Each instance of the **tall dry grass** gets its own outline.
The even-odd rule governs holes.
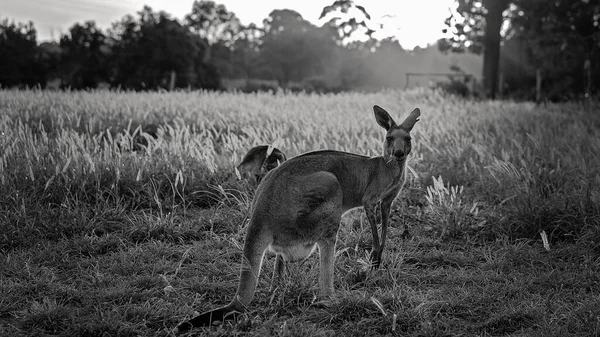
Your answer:
[[[273,144],[290,156],[317,149],[333,149],[374,156],[380,153],[382,132],[373,119],[372,106],[378,103],[400,119],[414,107],[422,108],[422,121],[414,128],[415,137],[407,196],[415,203],[426,204],[432,220],[429,226],[444,236],[470,235],[488,237],[500,235],[534,237],[543,229],[555,240],[578,237],[585,233],[596,232],[600,215],[600,136],[600,114],[586,112],[575,104],[553,105],[543,109],[528,103],[496,102],[469,102],[425,89],[410,92],[387,91],[371,94],[349,93],[333,95],[277,94],[247,94],[199,92],[149,93],[99,91],[93,92],[0,91],[0,187],[3,191],[0,206],[14,221],[19,213],[26,215],[27,209],[48,210],[88,207],[108,203],[128,209],[148,209],[167,213],[178,208],[215,206],[229,195],[236,201],[241,197],[237,191],[252,193],[247,187],[235,180],[232,170],[248,148],[260,144]],[[146,151],[130,151],[134,146],[133,132],[148,124],[158,124],[158,139],[144,135],[149,141]],[[16,227],[0,241],[0,248],[9,249],[26,243],[19,239],[21,228]]]

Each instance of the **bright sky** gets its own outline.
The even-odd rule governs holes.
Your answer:
[[[156,11],[163,10],[181,20],[191,9],[193,0],[0,0],[0,19],[8,18],[20,22],[33,21],[38,33],[38,41],[56,39],[76,22],[94,20],[103,30],[127,14],[134,14],[146,4]],[[385,24],[385,30],[377,33],[376,37],[395,35],[405,49],[411,49],[418,45],[424,47],[442,37],[443,21],[448,15],[450,6],[455,8],[454,0],[355,0],[357,4],[364,6],[371,15],[373,20]],[[292,9],[298,12],[306,19],[316,24],[323,7],[331,4],[334,0],[218,0],[215,2],[223,4],[237,15],[244,24],[252,22],[262,25],[262,21],[274,9]]]

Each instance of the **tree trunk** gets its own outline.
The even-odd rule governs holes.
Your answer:
[[[203,56],[202,61],[204,64],[208,64],[211,60],[212,54],[211,56],[211,51],[212,47],[208,42],[208,41],[199,36],[198,36],[200,43],[204,49],[203,52]]]
[[[488,98],[495,99],[498,87],[498,83],[500,48],[501,37],[500,32],[503,21],[503,12],[508,6],[509,0],[487,0],[483,3],[488,12],[486,16],[484,39],[483,74],[484,87]]]
[[[539,105],[542,101],[542,75],[541,70],[539,67],[536,71],[536,105]]]
[[[175,87],[176,79],[176,73],[173,69],[170,74],[169,91],[173,91]]]

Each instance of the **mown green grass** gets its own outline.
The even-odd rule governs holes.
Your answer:
[[[382,268],[371,273],[368,262],[371,234],[361,210],[345,215],[338,237],[335,283],[337,297],[329,305],[316,304],[318,257],[290,267],[288,280],[274,292],[269,291],[272,257],[265,262],[257,293],[244,322],[239,324],[196,331],[206,335],[295,336],[369,335],[434,336],[508,335],[547,336],[592,336],[600,334],[600,114],[573,104],[539,107],[526,103],[496,102],[468,102],[429,91],[385,91],[375,94],[303,95],[282,94],[73,92],[0,91],[0,335],[128,336],[164,335],[186,317],[227,303],[234,295],[253,186],[236,178],[232,168],[252,145],[273,143],[290,157],[306,151],[327,148],[377,156],[384,136],[372,117],[372,104],[381,105],[399,120],[417,105],[424,115],[415,127],[408,185],[396,202]],[[144,151],[130,151],[135,139],[126,132],[151,123],[160,125],[158,138]],[[550,251],[542,247],[541,230],[549,236]]]

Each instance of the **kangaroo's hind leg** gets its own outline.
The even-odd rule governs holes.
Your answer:
[[[319,295],[322,298],[326,298],[332,295],[334,290],[333,282],[334,274],[335,245],[335,238],[318,241],[320,260],[320,265],[319,286],[320,290]]]
[[[337,232],[339,229],[341,221],[342,209],[341,205],[342,199],[340,194],[339,198],[330,201],[329,205],[326,205],[324,217],[322,218],[323,224],[323,236],[317,243],[319,249],[320,263],[320,273],[319,277],[320,295],[321,298],[326,298],[332,295],[334,290],[333,282],[334,274],[335,250],[335,246],[337,238]]]
[[[325,298],[333,294],[334,263],[335,255],[335,245],[338,231],[340,226],[343,205],[343,194],[337,178],[330,173],[320,172],[318,175],[314,173],[312,181],[314,184],[310,190],[305,191],[305,200],[310,207],[310,211],[298,220],[298,223],[302,223],[305,227],[310,227],[310,236],[314,238],[319,249],[320,263],[320,272],[319,279],[320,297]]]

